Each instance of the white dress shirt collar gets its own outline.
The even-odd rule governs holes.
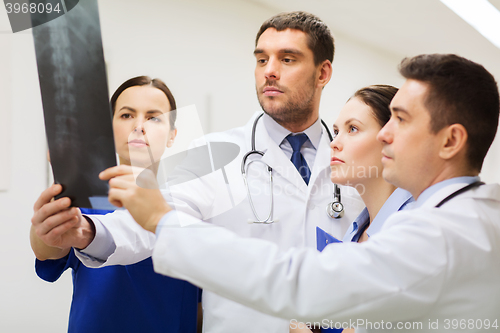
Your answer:
[[[267,114],[264,113],[263,119],[265,127],[267,131],[270,138],[279,146],[283,144],[290,144],[285,139],[291,132],[279,124]],[[304,146],[308,145],[308,142],[313,146],[309,147],[317,150],[321,137],[322,133],[321,121],[319,117],[312,125],[302,132],[308,136],[309,140],[304,143]]]

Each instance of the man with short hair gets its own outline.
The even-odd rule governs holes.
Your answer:
[[[331,78],[334,49],[333,38],[327,26],[316,16],[303,12],[292,12],[277,15],[264,22],[257,36],[255,50],[256,63],[255,76],[257,95],[265,114],[256,113],[246,126],[221,133],[211,134],[193,144],[197,146],[206,145],[207,141],[236,143],[240,149],[238,156],[222,169],[205,176],[197,175],[197,165],[182,171],[191,175],[194,180],[170,188],[171,194],[169,201],[178,210],[200,219],[226,228],[242,236],[257,238],[271,242],[284,251],[294,247],[316,247],[316,225],[339,239],[364,206],[355,190],[342,187],[342,203],[345,208],[345,216],[338,219],[327,216],[326,207],[333,199],[333,186],[330,180],[330,137],[319,116],[319,107],[322,90]],[[93,266],[134,263],[150,256],[155,240],[154,235],[144,231],[134,223],[128,212],[121,211],[103,216],[88,216],[95,226],[92,243],[83,243],[81,238],[69,239],[67,246],[78,245],[85,250],[75,252],[86,265]],[[209,291],[203,291],[204,332],[288,332],[289,321],[267,315],[223,298]],[[35,213],[34,220],[36,224],[58,221],[52,228],[59,226],[58,232],[64,231],[61,225],[74,216],[68,217],[63,207],[55,208],[59,200],[47,202],[45,208]],[[263,153],[249,156],[245,165],[249,190],[248,196],[241,172],[242,157],[253,148]],[[260,161],[272,168],[272,194],[268,191],[270,184],[268,169]],[[204,263],[208,265],[216,264],[215,258]],[[51,232],[45,236],[50,243]],[[79,221],[88,222],[79,215]],[[68,235],[72,230],[67,223]]]
[[[403,60],[400,71],[407,80],[391,102],[391,118],[377,136],[384,143],[383,154],[384,178],[396,185],[410,191],[416,200],[414,208],[393,214],[386,222],[382,231],[362,243],[329,244],[321,253],[305,248],[282,251],[273,243],[248,238],[244,239],[225,229],[213,227],[180,212],[170,212],[159,193],[140,188],[126,177],[131,171],[118,167],[106,170],[100,177],[111,181],[110,199],[126,206],[140,225],[157,234],[153,258],[156,271],[174,277],[185,279],[203,288],[266,313],[297,321],[318,322],[325,326],[363,326],[368,330],[390,330],[419,332],[454,331],[478,332],[487,329],[497,330],[500,325],[500,219],[500,184],[484,185],[478,177],[484,158],[497,130],[500,107],[498,88],[493,76],[480,65],[455,55],[431,54]],[[211,259],[211,266],[202,264]],[[198,244],[194,248],[188,242]]]

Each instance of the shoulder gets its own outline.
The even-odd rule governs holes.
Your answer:
[[[409,232],[428,235],[433,233],[441,235],[442,239],[449,238],[454,238],[469,239],[471,235],[476,235],[482,232],[500,234],[500,221],[497,220],[500,213],[500,187],[497,183],[493,185],[484,185],[479,188],[468,191],[454,198],[438,208],[431,206],[426,206],[397,212],[389,217],[384,226],[384,230],[393,230],[390,232],[396,232],[400,231],[404,233]]]
[[[204,136],[208,141],[214,141],[218,140],[231,138],[232,139],[237,139],[246,137],[250,137],[252,130],[256,120],[263,112],[255,112],[249,120],[244,125],[232,128],[224,131],[211,133]],[[265,126],[258,126],[259,130],[261,128],[265,129]],[[262,120],[259,121],[258,124],[262,123]]]

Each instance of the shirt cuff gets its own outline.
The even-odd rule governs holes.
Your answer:
[[[179,225],[177,213],[175,210],[171,210],[171,211],[165,214],[160,220],[156,227],[155,232],[156,236],[160,236],[159,235],[163,226],[177,226]]]
[[[76,250],[85,256],[95,259],[98,261],[104,262],[115,252],[116,246],[112,236],[108,230],[96,216],[90,216],[86,215],[85,217],[90,218],[94,224],[96,232],[95,236],[93,240],[86,248],[81,250]]]
[[[172,210],[163,216],[160,220],[157,226],[155,231],[156,237],[159,237],[162,229],[169,228],[178,228],[201,227],[211,227],[214,226],[201,220],[197,218],[183,212],[179,211]]]

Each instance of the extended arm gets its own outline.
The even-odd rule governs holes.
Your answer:
[[[446,244],[439,229],[406,222],[374,237],[371,241],[362,244],[352,243],[329,245],[321,254],[313,249],[291,249],[282,253],[276,245],[262,240],[240,237],[225,229],[207,224],[181,213],[169,213],[162,221],[157,231],[157,239],[153,255],[155,271],[169,276],[185,280],[229,299],[271,315],[305,321],[320,321],[326,318],[337,321],[359,318],[376,321],[381,319],[393,321],[403,321],[426,313],[439,296],[446,270]]]
[[[364,318],[370,320],[405,320],[426,312],[437,298],[444,278],[447,252],[444,237],[434,222],[413,214],[399,213],[403,220],[386,232],[376,235],[368,242],[362,243],[332,244],[319,254],[315,249],[294,248],[282,253],[276,244],[262,240],[240,237],[228,230],[208,224],[186,214],[172,212],[157,190],[139,188],[134,181],[130,167],[113,167],[101,173],[101,179],[110,179],[110,201],[127,207],[137,222],[145,229],[156,232],[157,237],[153,252],[153,260],[156,271],[169,276],[186,280],[200,287],[242,304],[272,315],[306,321],[329,318],[342,321],[354,318]]]

